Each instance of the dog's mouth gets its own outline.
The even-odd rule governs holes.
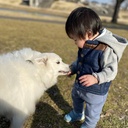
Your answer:
[[[70,71],[64,71],[60,70],[59,73],[66,74],[70,73],[68,72]]]

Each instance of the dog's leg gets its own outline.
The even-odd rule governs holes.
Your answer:
[[[12,120],[11,123],[11,124],[10,128],[23,128],[23,123],[24,125],[25,120],[27,117],[28,116],[21,114],[17,114],[19,115],[15,115]]]

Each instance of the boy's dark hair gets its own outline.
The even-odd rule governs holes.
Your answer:
[[[65,29],[68,36],[71,37],[71,35],[74,35],[80,39],[85,39],[85,36],[86,32],[91,31],[94,36],[97,32],[99,32],[102,27],[102,23],[99,17],[92,9],[84,7],[79,7],[72,11],[67,20],[66,23]]]

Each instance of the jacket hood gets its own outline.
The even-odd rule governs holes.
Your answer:
[[[119,62],[119,60],[120,60],[125,49],[128,44],[128,43],[127,39],[126,39],[115,34],[114,34],[106,29],[103,29],[100,34],[95,40],[99,40],[98,41],[106,44],[113,49],[117,56]]]

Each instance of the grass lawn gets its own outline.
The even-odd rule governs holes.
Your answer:
[[[60,55],[63,59],[63,61],[70,64],[75,60],[77,53],[77,47],[73,43],[67,36],[65,32],[64,24],[59,24],[42,22],[22,21],[18,20],[0,19],[0,52],[1,54],[26,47],[30,47],[35,50],[42,52],[54,52]],[[47,91],[42,97],[37,105],[35,114],[33,115],[26,121],[25,128],[80,128],[80,123],[67,124],[63,119],[64,114],[69,112],[72,108],[71,91],[74,80],[75,77],[69,78],[63,76],[59,77],[57,85],[54,86]],[[100,120],[98,124],[97,128],[128,128],[128,76],[128,47],[127,47],[119,64],[119,70],[118,74],[116,78],[113,82],[110,89],[107,101],[103,109]],[[110,30],[115,33],[128,38],[128,26],[117,25],[109,24],[105,23],[104,25]],[[8,121],[2,117],[0,120],[0,128],[8,128]]]

